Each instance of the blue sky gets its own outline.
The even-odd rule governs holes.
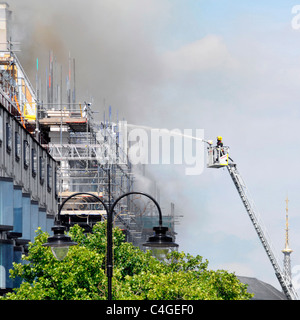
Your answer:
[[[161,117],[161,125],[169,124],[169,128],[185,126],[204,128],[208,139],[220,134],[224,136],[225,142],[231,146],[232,157],[237,161],[241,173],[245,179],[260,212],[271,239],[276,248],[276,255],[282,260],[281,250],[284,244],[284,228],[285,198],[288,193],[290,200],[290,242],[294,249],[292,260],[294,265],[299,264],[299,238],[297,231],[299,224],[299,202],[297,194],[299,189],[296,160],[299,153],[298,133],[299,123],[299,100],[300,32],[291,28],[291,9],[297,3],[290,1],[262,1],[256,2],[242,1],[178,1],[174,1],[170,10],[172,16],[164,34],[158,41],[159,49],[178,53],[181,48],[202,39],[215,36],[216,46],[227,57],[220,63],[219,56],[213,57],[216,68],[212,66],[209,57],[205,57],[210,67],[206,68],[200,65],[198,70],[175,70],[173,76],[162,98],[162,105],[170,111],[167,118]],[[182,250],[201,254],[208,259],[214,268],[228,268],[238,274],[253,276],[278,286],[276,278],[227,172],[221,169],[211,172],[208,168],[200,177],[184,177],[179,169],[175,176],[171,168],[163,168],[157,175],[158,180],[165,174],[165,179],[175,186],[172,190],[177,207],[184,216],[178,229],[178,239]],[[203,43],[204,50],[211,42]]]
[[[221,35],[226,39],[232,39],[236,35],[240,35],[254,31],[261,33],[275,29],[281,24],[289,24],[291,19],[291,8],[298,2],[292,1],[213,1],[174,0],[170,4],[170,14],[172,17],[164,31],[169,31],[163,39],[164,45],[170,45],[172,40],[182,44],[193,41],[212,33]]]
[[[60,63],[67,62],[69,50],[76,59],[78,82],[78,94],[93,96],[95,108],[102,114],[104,109],[111,105],[115,113],[133,123],[159,128],[204,129],[206,139],[214,139],[219,135],[224,136],[224,143],[231,147],[231,153],[252,194],[281,260],[284,243],[285,211],[285,199],[288,193],[290,200],[290,220],[292,256],[293,265],[300,265],[300,207],[298,161],[300,154],[299,128],[300,120],[300,30],[294,30],[291,26],[293,6],[300,3],[296,1],[166,0],[89,0],[85,1],[86,11],[82,7],[82,1],[74,0],[71,6],[67,0],[42,1],[30,0],[23,3],[11,0],[10,4],[16,18],[16,36],[22,43],[22,53],[20,57],[28,74],[34,70],[36,56],[47,62],[48,50],[53,49]],[[209,260],[212,268],[226,268],[240,275],[255,277],[279,287],[275,275],[226,170],[205,169],[200,176],[185,176],[184,166],[152,166],[146,170],[157,179],[161,192],[162,206],[168,210],[170,200],[174,202],[181,217],[177,239],[181,250],[202,255]]]

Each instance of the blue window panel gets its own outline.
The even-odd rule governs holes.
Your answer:
[[[34,201],[31,201],[31,212],[30,216],[31,226],[31,234],[30,239],[33,243],[36,236],[36,232],[39,226],[39,222],[38,218],[39,214],[38,202]]]
[[[14,230],[12,231],[22,233],[22,226],[23,222],[22,211],[22,189],[14,187],[14,192]]]
[[[38,224],[41,229],[41,230],[45,232],[46,230],[46,210],[40,208],[39,211],[38,220]]]
[[[14,227],[13,231],[15,232],[22,233],[22,207],[20,208],[14,208]]]
[[[54,216],[47,215],[46,226],[46,232],[50,235],[54,234],[53,233],[52,228],[54,225]]]
[[[31,238],[31,206],[30,195],[28,194],[22,194],[22,217],[23,215],[22,222],[22,238],[25,239],[30,240]]]
[[[12,269],[13,257],[13,242],[9,240],[0,240],[0,288],[13,288],[13,281],[10,277],[10,275],[9,270]]]
[[[0,224],[13,226],[13,182],[0,179]]]
[[[13,254],[13,258],[15,263],[22,263],[22,249],[19,247],[14,247]],[[13,279],[13,286],[14,288],[18,288],[20,285],[22,281],[22,279],[21,277],[17,277]]]

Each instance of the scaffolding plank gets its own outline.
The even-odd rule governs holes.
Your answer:
[[[59,197],[66,198],[76,193],[78,192],[76,192],[64,191],[59,193]],[[92,194],[99,197],[103,197],[103,193],[101,191],[100,193],[96,192],[89,191],[88,193]],[[79,197],[77,198],[81,198],[85,195],[77,195],[79,196],[74,196],[74,198]],[[88,196],[87,194],[86,196]]]
[[[104,210],[62,210],[60,214],[63,215],[83,215],[87,216],[91,215],[102,216],[106,216],[107,214],[108,213]]]
[[[85,118],[81,118],[63,117],[47,117],[49,118],[44,118],[39,120],[39,123],[42,125],[60,125],[61,123],[64,124],[85,124],[87,123],[87,119]]]

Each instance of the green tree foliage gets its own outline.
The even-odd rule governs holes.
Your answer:
[[[203,260],[201,256],[194,256],[180,252],[174,252],[168,255],[168,261],[161,262],[151,256],[150,252],[145,253],[130,243],[124,242],[124,237],[120,229],[115,228],[113,236],[114,246],[114,260],[113,299],[120,300],[181,300],[200,300],[204,299],[215,300],[249,300],[252,296],[247,291],[247,287],[239,281],[235,275],[224,270],[214,271],[208,270],[208,262]],[[20,287],[7,295],[2,299],[11,299],[42,300],[46,299],[59,300],[75,299],[86,300],[102,300],[107,298],[107,280],[105,272],[106,240],[106,223],[99,223],[94,226],[92,233],[84,234],[83,229],[76,225],[70,229],[69,235],[79,244],[70,248],[68,255],[63,261],[58,261],[54,258],[50,249],[42,246],[47,240],[48,234],[38,230],[34,243],[29,243],[29,255],[22,257],[25,261],[21,264],[15,263],[10,275],[14,278],[20,277],[23,281]]]

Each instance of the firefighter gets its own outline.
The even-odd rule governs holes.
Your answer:
[[[217,147],[223,147],[222,137],[220,136],[218,136],[217,139]]]
[[[219,136],[217,138],[217,143],[216,145],[217,149],[216,162],[220,161],[219,160],[219,155],[220,157],[223,156],[225,154],[223,148],[222,150],[223,146],[222,138],[223,137]]]

